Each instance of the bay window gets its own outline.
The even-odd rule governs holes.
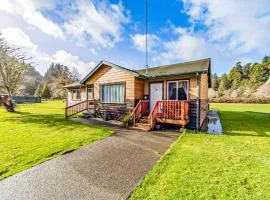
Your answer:
[[[118,84],[102,85],[101,86],[101,103],[118,103],[122,104],[126,101],[124,99],[125,97],[125,86],[124,84],[116,83]]]

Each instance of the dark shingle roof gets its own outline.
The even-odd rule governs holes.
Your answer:
[[[190,74],[203,73],[209,73],[210,75],[210,71],[211,59],[209,58],[205,59],[188,62],[180,63],[168,65],[160,66],[158,67],[148,68],[147,74],[146,75],[146,70],[144,69],[137,70],[137,72],[149,78],[154,78],[167,76],[178,75]]]
[[[106,61],[102,61],[92,70],[79,82],[78,82],[65,86],[65,88],[73,88],[81,86],[83,84],[104,64],[108,66],[122,70],[132,74],[133,75],[138,78],[147,79],[151,79],[155,78],[162,77],[177,75],[193,74],[202,73],[208,73],[210,78],[211,71],[210,73],[211,67],[211,58],[206,58],[208,59],[204,59],[187,62],[168,65],[161,66],[157,67],[149,68],[147,74],[145,69],[136,70],[132,70]],[[209,81],[210,83],[210,79],[209,77]]]

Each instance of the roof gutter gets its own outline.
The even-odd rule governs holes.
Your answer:
[[[197,75],[201,74],[208,73],[208,70],[202,70],[200,71],[188,72],[180,73],[176,73],[168,74],[160,75],[152,76],[150,75],[146,76],[148,80],[149,79],[161,78],[173,76],[184,75],[193,75],[191,74]]]

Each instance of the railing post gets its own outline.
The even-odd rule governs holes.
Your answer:
[[[184,101],[181,101],[181,119],[184,120],[185,111],[184,110],[185,106],[184,105]]]

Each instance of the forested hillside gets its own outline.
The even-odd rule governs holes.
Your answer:
[[[48,69],[44,76],[43,76],[32,67],[31,66],[29,70],[23,74],[21,83],[18,91],[18,95],[27,96],[40,96],[46,98],[54,98],[61,99],[65,98],[66,93],[63,87],[64,86],[79,80],[80,79],[80,75],[77,69],[75,68],[70,69],[70,68],[64,65],[56,63],[52,63]]]
[[[242,66],[241,62],[237,62],[231,69],[228,74],[224,74],[220,76],[213,74],[211,78],[212,86],[212,90],[209,90],[209,94],[210,98],[217,97],[230,97],[234,98],[239,97],[270,97],[270,56],[265,56],[260,63],[248,63]]]

